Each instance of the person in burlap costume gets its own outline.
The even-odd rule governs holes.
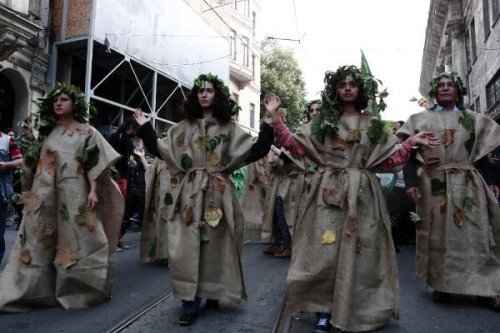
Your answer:
[[[427,132],[421,132],[400,145],[398,140],[384,125],[377,113],[384,109],[383,99],[385,92],[379,93],[377,81],[368,73],[353,66],[342,66],[335,72],[326,72],[320,111],[311,122],[301,126],[295,136],[287,129],[276,112],[280,104],[279,98],[272,95],[266,107],[271,116],[279,142],[295,155],[308,157],[318,164],[318,171],[311,176],[311,190],[307,198],[306,210],[296,224],[293,241],[292,256],[287,280],[288,298],[293,311],[316,312],[317,320],[314,328],[316,332],[330,332],[331,326],[348,331],[359,331],[372,330],[387,324],[392,317],[399,318],[399,289],[396,259],[391,234],[390,220],[379,183],[373,171],[389,171],[404,163],[410,154],[411,147],[417,144],[424,144],[431,147],[437,144],[436,140],[429,138]],[[370,102],[374,114],[365,111]]]
[[[484,115],[464,108],[463,101],[466,91],[461,79],[456,72],[437,74],[431,82],[429,96],[437,101],[426,110],[412,115],[396,134],[404,138],[421,131],[430,131],[442,141],[438,148],[431,150],[420,147],[405,168],[405,180],[407,192],[416,203],[417,216],[415,218],[417,225],[416,271],[418,276],[434,289],[432,297],[435,302],[449,301],[450,294],[478,295],[496,309],[500,308],[500,239],[500,210],[497,203],[498,191],[487,156],[490,152],[500,145],[500,127],[495,121]]]
[[[37,161],[31,190],[23,193],[21,199],[24,203],[23,218],[20,229],[6,267],[0,278],[0,310],[11,312],[25,311],[35,306],[61,306],[65,309],[77,309],[91,306],[110,298],[116,269],[116,248],[124,205],[120,191],[110,176],[110,168],[119,157],[99,132],[88,124],[89,106],[82,93],[73,86],[57,83],[53,89],[40,99],[38,119],[35,124],[40,135],[27,152],[28,160]]]
[[[228,89],[217,76],[210,74],[202,74],[195,80],[193,88],[184,106],[184,114],[186,118],[169,129],[165,138],[158,140],[147,115],[138,109],[135,113],[135,119],[141,127],[137,133],[143,140],[148,151],[164,161],[170,173],[170,178],[161,180],[170,183],[171,191],[165,193],[164,201],[167,206],[168,260],[174,296],[182,300],[183,310],[179,320],[179,325],[191,325],[199,315],[199,306],[202,298],[208,299],[205,307],[217,308],[219,299],[238,303],[246,298],[241,261],[243,228],[244,220],[242,209],[230,176],[233,171],[266,155],[272,143],[274,131],[270,125],[263,123],[257,140],[230,119],[236,109],[232,108]]]

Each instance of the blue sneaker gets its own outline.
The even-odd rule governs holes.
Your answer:
[[[332,326],[330,323],[330,315],[326,313],[316,313],[316,323],[314,327],[314,331],[312,332],[319,333],[331,332]]]
[[[189,326],[194,323],[198,316],[201,300],[201,298],[197,297],[195,297],[194,301],[182,301],[182,305],[183,311],[179,319],[179,324],[182,326]]]

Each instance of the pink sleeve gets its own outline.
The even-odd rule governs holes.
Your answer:
[[[280,118],[275,121],[272,124],[275,130],[275,136],[283,147],[289,151],[293,154],[297,156],[304,156],[305,152],[302,146],[296,139],[293,134],[285,125]]]
[[[406,163],[409,158],[411,154],[411,150],[415,143],[412,137],[407,138],[402,145],[401,144],[397,151],[396,151],[386,159],[374,167],[377,171],[385,172],[389,172],[395,168],[395,167]]]

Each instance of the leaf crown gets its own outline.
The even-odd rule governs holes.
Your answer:
[[[434,100],[437,95],[437,90],[439,82],[443,77],[447,77],[451,79],[454,83],[455,87],[457,88],[457,92],[458,96],[456,103],[457,107],[464,110],[464,99],[463,97],[467,94],[467,90],[461,78],[457,72],[453,71],[451,72],[441,72],[436,74],[433,78],[430,83],[430,90],[428,94]]]
[[[34,125],[35,129],[39,131],[41,135],[48,135],[56,125],[58,120],[53,110],[53,104],[55,97],[63,93],[69,96],[73,102],[73,113],[75,120],[81,123],[88,123],[92,114],[96,113],[95,107],[93,106],[85,100],[85,96],[78,88],[73,85],[59,82],[57,82],[53,88],[47,93],[43,97],[39,98],[37,103],[39,110],[35,115]]]
[[[218,89],[222,94],[231,104],[231,114],[234,115],[238,114],[241,108],[235,101],[231,100],[229,88],[227,87],[221,79],[219,79],[217,75],[210,73],[205,74],[200,74],[194,81],[194,85],[199,89],[203,88],[206,81],[210,82],[214,85],[215,89]]]

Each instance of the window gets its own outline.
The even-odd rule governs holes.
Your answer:
[[[477,57],[476,39],[475,28],[475,24],[474,19],[472,19],[470,27],[471,46],[472,62],[473,63],[476,61]]]
[[[251,128],[255,128],[255,104],[251,103],[250,103],[250,126]]]
[[[256,35],[256,13],[254,12],[252,12],[252,29],[253,37],[257,36]]]
[[[241,38],[242,46],[242,64],[247,67],[249,66],[249,40],[247,37],[243,37]]]
[[[487,83],[486,90],[486,97],[487,109],[491,108],[493,106],[497,103],[500,102],[500,70],[488,84]]]
[[[252,54],[252,80],[255,81],[255,77],[256,73],[255,74],[256,67],[255,67],[256,65],[256,61],[255,63],[256,58],[255,54]]]
[[[236,35],[236,31],[232,30],[231,29],[230,36],[230,49],[231,59],[235,61],[236,60],[237,48],[236,40],[237,36]]]
[[[246,16],[244,17],[249,17],[249,0],[233,0],[233,9],[239,13],[241,15]]]
[[[492,0],[491,13],[492,11],[492,21],[494,25],[497,20],[500,15],[500,1],[498,0]]]
[[[490,32],[490,12],[489,1],[491,0],[482,0],[483,18],[484,37],[485,41]],[[493,0],[494,3],[497,0]]]
[[[40,0],[29,0],[29,13],[39,19],[40,19],[41,14],[40,9]]]
[[[465,50],[466,62],[467,70],[470,71],[472,66],[471,60],[471,56],[470,52],[471,48],[470,41],[470,34],[469,30],[466,30],[465,33]]]

